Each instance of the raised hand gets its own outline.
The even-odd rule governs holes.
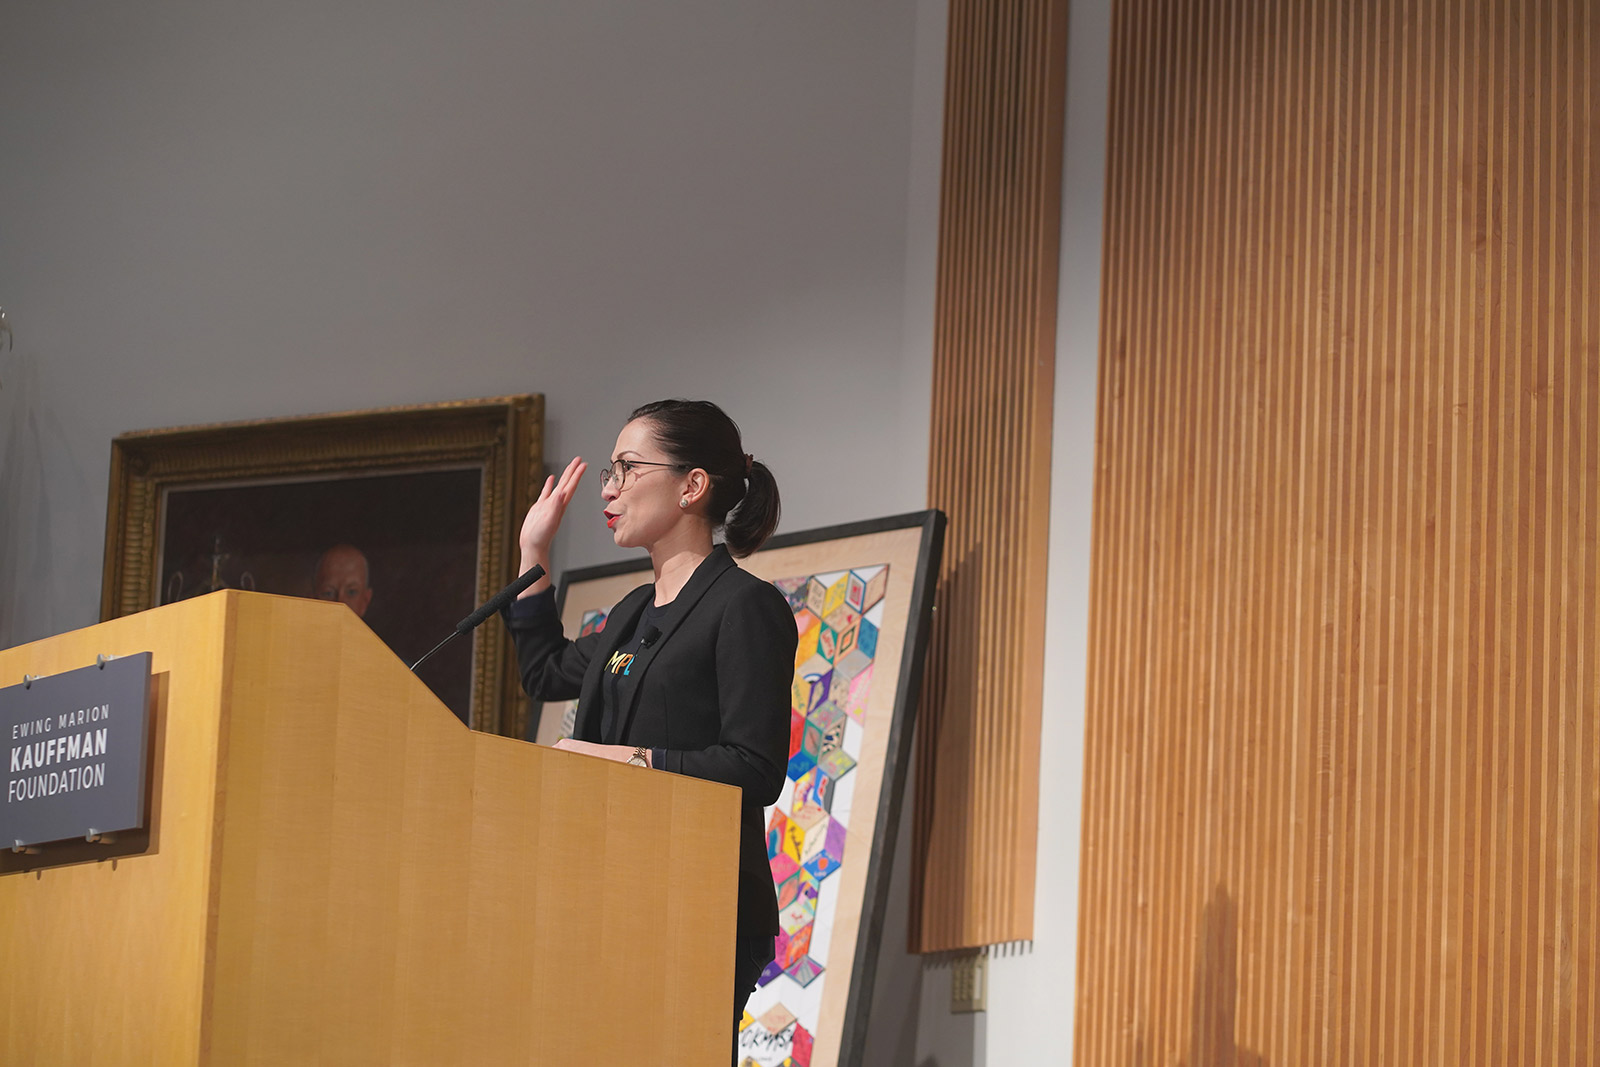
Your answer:
[[[520,574],[536,563],[549,571],[549,550],[566,510],[588,466],[580,457],[574,457],[559,476],[548,476],[538,497],[525,516],[519,535],[519,544],[522,560]],[[543,591],[549,584],[548,576],[530,587],[524,596]]]

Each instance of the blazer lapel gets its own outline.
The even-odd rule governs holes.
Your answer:
[[[625,736],[636,712],[640,695],[644,687],[644,678],[655,658],[668,643],[672,635],[698,602],[722,575],[737,566],[724,545],[716,545],[712,552],[698,567],[672,603],[671,609],[659,625],[660,636],[649,647],[636,654],[632,666],[639,675],[633,686],[626,715],[618,717],[618,731],[611,743],[620,743],[620,739]],[[644,608],[641,601],[639,612]]]

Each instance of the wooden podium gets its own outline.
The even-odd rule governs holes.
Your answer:
[[[103,845],[70,845],[72,858],[11,855],[0,879],[0,1064],[60,1064],[725,1064],[729,1058],[739,802],[735,788],[538,747],[466,729],[350,610],[338,604],[229,590],[0,652],[2,684],[92,664],[99,653],[153,652],[150,836],[145,851],[108,858]]]

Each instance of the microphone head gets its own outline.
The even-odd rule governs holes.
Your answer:
[[[465,633],[482,624],[490,616],[497,613],[526,589],[545,575],[543,566],[535,565],[466,617],[456,624],[457,633]]]

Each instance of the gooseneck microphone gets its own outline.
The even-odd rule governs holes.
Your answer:
[[[456,637],[469,632],[483,623],[492,615],[496,614],[526,589],[545,575],[543,566],[536,564],[455,625],[454,631],[447,636],[410,666],[412,673],[426,660]]]

